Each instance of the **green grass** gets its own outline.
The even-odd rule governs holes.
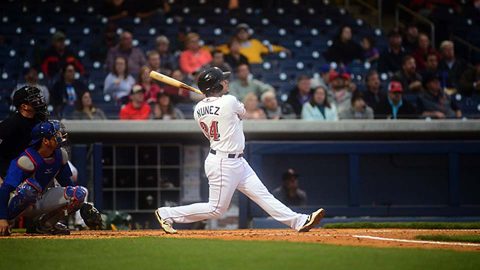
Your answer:
[[[380,269],[384,270],[395,269],[407,270],[412,269],[480,269],[480,257],[478,252],[462,252],[441,250],[352,247],[316,244],[312,243],[272,242],[173,239],[157,237],[102,239],[42,239],[33,237],[29,239],[0,239],[0,269],[33,269],[37,270],[46,269],[112,269],[116,270],[129,269],[200,269],[204,270],[217,269],[227,270],[234,269],[263,269],[293,269],[326,269],[330,270],[353,269],[357,270],[368,269]]]
[[[353,229],[364,228],[389,228],[412,229],[480,229],[480,222],[353,222],[349,223],[337,223],[327,224],[323,226],[324,228],[339,229],[345,229],[349,228]]]
[[[459,242],[476,243],[480,243],[480,235],[417,235],[415,238],[419,240],[435,241],[454,242]]]

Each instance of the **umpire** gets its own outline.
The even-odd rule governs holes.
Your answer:
[[[17,112],[0,123],[0,184],[5,176],[11,161],[17,157],[25,148],[27,148],[31,139],[31,132],[34,126],[41,121],[46,119],[48,115],[47,105],[43,96],[38,88],[31,86],[25,86],[15,91],[13,98],[13,104],[16,108]]]

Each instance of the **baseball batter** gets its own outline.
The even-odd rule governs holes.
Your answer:
[[[205,203],[198,203],[185,206],[173,207],[162,207],[157,209],[155,213],[161,227],[166,233],[173,234],[177,232],[173,227],[172,223],[190,223],[207,219],[218,218],[227,210],[235,190],[239,190],[255,202],[271,216],[277,220],[300,232],[306,232],[318,224],[326,212],[322,208],[309,215],[295,213],[271,195],[247,162],[243,157],[245,142],[242,119],[246,112],[244,106],[236,97],[227,94],[229,72],[223,72],[218,68],[214,67],[202,71],[198,78],[198,88],[207,96],[197,104],[194,111],[194,117],[205,136],[210,142],[210,150],[204,165],[205,171],[209,181],[209,201]]]

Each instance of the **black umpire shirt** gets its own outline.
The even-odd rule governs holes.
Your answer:
[[[11,161],[17,157],[23,150],[27,148],[31,140],[31,132],[33,128],[39,121],[37,118],[30,119],[23,116],[19,113],[17,113],[0,122],[0,176],[3,177],[5,176]]]

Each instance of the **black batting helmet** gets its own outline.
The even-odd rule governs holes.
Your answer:
[[[224,72],[220,69],[217,67],[213,67],[204,70],[199,74],[198,79],[198,86],[201,91],[205,94],[210,93],[220,92],[223,88],[221,84],[222,81],[228,79],[230,75],[230,72]]]

